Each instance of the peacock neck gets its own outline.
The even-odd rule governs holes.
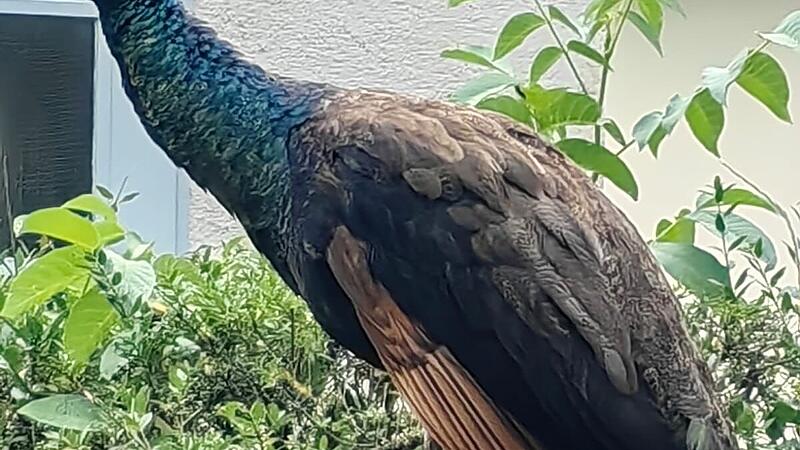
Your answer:
[[[120,67],[125,89],[149,135],[163,149],[176,165],[185,169],[198,184],[212,192],[228,210],[237,215],[248,231],[268,229],[280,235],[281,219],[287,208],[283,203],[288,185],[286,148],[292,130],[307,119],[316,109],[324,90],[321,86],[292,81],[269,75],[257,66],[246,61],[228,44],[220,40],[214,32],[189,15],[178,0],[95,0],[98,6],[102,28],[113,55]]]

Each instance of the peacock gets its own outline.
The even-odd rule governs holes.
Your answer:
[[[315,318],[332,338],[360,358],[386,371],[433,440],[446,450],[732,450],[736,445],[714,391],[710,372],[690,340],[670,286],[634,227],[585,174],[532,130],[499,115],[459,105],[384,92],[346,89],[272,75],[245,58],[187,11],[178,0],[95,0],[104,35],[121,71],[125,91],[148,134],[160,148],[241,222],[249,237],[292,290],[306,300]]]

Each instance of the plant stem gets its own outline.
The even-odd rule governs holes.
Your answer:
[[[609,74],[610,60],[614,50],[611,48],[613,40],[610,31],[607,26],[605,43],[604,44],[604,55],[606,63],[602,68],[598,99],[598,104],[602,113],[606,96],[606,94]],[[602,135],[602,127],[599,125],[595,125],[595,142],[597,145],[601,145]]]
[[[544,8],[540,0],[533,0],[547,25],[550,31],[552,36],[564,55],[566,60],[572,71],[583,93],[587,95],[590,95],[589,91],[579,72],[575,63],[557,32],[557,31],[551,19],[544,9]]]
[[[619,24],[615,31],[611,35],[610,24],[606,32],[606,37],[604,47],[604,56],[606,64],[602,67],[600,87],[599,86],[598,103],[602,112],[605,104],[611,63],[613,57],[620,39],[625,24],[633,5],[633,0],[628,0],[623,13],[620,19]],[[595,126],[595,144],[601,145],[601,134],[602,130],[600,126]]]
[[[724,225],[723,230],[719,230],[722,243],[722,247],[724,258],[726,268],[728,285],[731,287],[731,291],[733,291],[733,283],[731,275],[732,268],[730,263],[730,259],[728,245],[726,236],[727,234],[727,225],[719,203],[717,203],[716,208],[718,217],[722,218],[722,221]],[[735,292],[734,295],[735,298]]]
[[[736,169],[729,163],[721,159],[720,162],[725,168],[767,200],[775,209],[778,214],[784,221],[789,231],[792,242],[792,248],[794,249],[795,255],[799,257],[795,262],[798,280],[798,284],[800,284],[800,242],[797,237],[797,234],[791,219],[786,211],[763,190]]]
[[[622,147],[615,153],[616,156],[620,156],[622,154],[632,146],[635,142],[635,141],[636,140],[632,139]]]

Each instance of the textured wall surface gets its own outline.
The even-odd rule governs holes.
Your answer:
[[[439,53],[442,49],[459,44],[491,45],[495,34],[511,15],[530,8],[531,2],[520,0],[479,0],[456,9],[446,8],[446,0],[195,0],[197,14],[269,71],[298,78],[325,82],[345,87],[379,88],[428,97],[443,98],[473,74],[465,65],[440,59]],[[190,245],[215,244],[229,237],[240,234],[241,230],[216,201],[200,189],[193,186],[190,211]],[[519,74],[526,75],[528,62],[536,49],[550,41],[545,30],[540,30],[526,45],[515,64]],[[561,0],[556,2],[566,11],[577,14],[588,0]],[[552,77],[570,77],[562,66]]]

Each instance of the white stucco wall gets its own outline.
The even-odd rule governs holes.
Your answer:
[[[455,9],[448,8],[445,0],[196,0],[196,10],[198,15],[267,69],[287,76],[331,83],[344,87],[377,88],[430,97],[444,97],[473,73],[464,65],[439,58],[440,50],[461,43],[491,45],[496,33],[511,15],[531,8],[532,2],[521,0],[479,0]],[[194,187],[191,194],[189,245],[216,244],[222,240],[241,233],[240,228],[208,194]],[[527,66],[534,51],[549,41],[545,30],[541,30],[527,44],[516,63],[520,74],[527,74]],[[568,13],[578,13],[588,0],[561,0],[557,2]],[[565,70],[553,72],[555,77],[569,77]]]

